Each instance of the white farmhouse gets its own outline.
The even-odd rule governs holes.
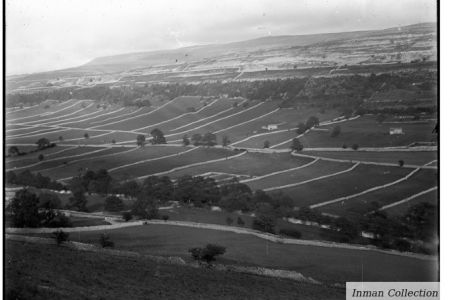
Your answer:
[[[262,126],[262,129],[265,129],[270,131],[277,130],[278,128],[278,124],[270,124],[266,126]]]
[[[404,134],[403,130],[401,129],[403,128],[390,128],[389,132],[391,136],[392,135],[395,135]]]

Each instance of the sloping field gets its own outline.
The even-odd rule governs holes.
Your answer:
[[[89,139],[84,139],[84,134],[87,133],[91,137],[95,137],[101,135],[108,134],[108,132],[95,130],[70,129],[64,128],[62,129],[55,129],[50,132],[41,133],[37,133],[25,136],[9,139],[8,140],[8,144],[33,144],[37,142],[41,138],[46,138],[50,140],[50,142],[59,142],[59,136],[63,137],[64,143],[73,140],[78,142],[78,140],[80,144],[89,143]]]
[[[222,245],[228,248],[224,258],[241,264],[258,265],[272,268],[296,270],[319,281],[332,282],[359,281],[363,275],[366,281],[431,281],[436,279],[436,261],[431,261],[391,255],[377,252],[310,246],[280,244],[269,242],[253,236],[213,230],[160,225],[146,225],[148,226],[131,227],[108,231],[109,236],[115,243],[117,248],[137,251],[144,254],[189,257],[188,249],[209,243]],[[96,243],[101,232],[80,232],[81,241]]]
[[[376,122],[374,116],[365,116],[354,120],[340,123],[341,133],[336,137],[330,137],[331,131],[335,125],[321,126],[318,128],[329,129],[329,131],[311,131],[300,139],[302,143],[305,147],[341,147],[345,144],[350,148],[353,144],[357,144],[361,147],[377,147],[400,146],[405,146],[415,142],[428,142],[436,139],[436,135],[432,133],[435,126],[435,122],[421,123],[387,124],[384,123],[380,124]],[[402,128],[404,134],[390,135],[389,133],[390,128]]]
[[[263,148],[265,141],[269,141],[269,146],[275,145],[284,141],[295,138],[298,134],[296,133],[295,129],[291,129],[291,130],[279,132],[268,132],[262,135],[253,137],[249,136],[249,139],[232,145],[238,147],[259,148]],[[281,148],[289,148],[292,144],[288,143]]]
[[[91,137],[87,140],[84,142],[91,144],[113,144],[113,139],[116,143],[129,142],[126,144],[132,144],[136,145],[137,137],[138,133],[126,132],[114,131],[116,132],[103,132],[100,136],[96,137],[95,136]],[[77,140],[73,141],[67,141],[67,143],[70,143],[77,144],[80,142]]]
[[[394,185],[347,200],[340,201],[340,202],[321,207],[320,210],[331,214],[342,215],[349,211],[360,212],[367,212],[370,203],[377,202],[382,206],[396,202],[432,187],[437,185],[437,174],[435,170],[422,169],[408,179]]]
[[[307,206],[318,203],[353,194],[362,191],[371,187],[394,181],[408,174],[411,170],[398,167],[388,167],[368,165],[360,165],[350,172],[311,182],[294,187],[282,189],[282,192],[292,197],[296,205],[300,207]]]
[[[142,107],[138,108],[136,107],[132,107],[113,115],[108,115],[103,118],[94,119],[88,122],[87,126],[92,127],[101,126],[106,124],[115,122],[120,121],[124,119],[132,118],[139,115],[147,113],[153,110],[155,108],[149,107]]]
[[[162,159],[155,160],[148,162],[138,163],[118,169],[110,169],[112,176],[118,177],[128,175],[134,177],[148,176],[157,173],[169,171],[174,168],[186,166],[192,164],[204,162],[212,160],[226,158],[237,154],[235,152],[223,149],[192,148],[188,148],[183,151],[184,152],[177,155]]]
[[[171,173],[170,176],[175,178],[186,174],[191,175],[198,175],[210,172],[219,172],[231,174],[241,174],[251,176],[260,176],[268,173],[282,170],[293,167],[300,166],[312,161],[313,159],[294,157],[288,153],[273,154],[253,153],[246,153],[246,154],[228,161],[221,161],[201,166],[197,166]]]
[[[235,98],[231,99],[225,98],[221,98],[219,99],[215,99],[205,106],[205,105],[199,109],[194,112],[185,113],[157,126],[167,134],[172,132],[185,130],[187,128],[192,125],[198,126],[233,113],[239,111],[239,108],[232,107],[235,104],[243,103],[244,99],[240,98]]]
[[[342,171],[348,169],[353,165],[350,163],[341,163],[318,160],[312,164],[303,168],[286,172],[285,173],[277,174],[263,178],[259,180],[250,181],[245,183],[250,186],[253,190],[270,188],[275,187],[282,185],[290,184],[304,181],[329,174]],[[295,167],[291,166],[290,168]]]
[[[42,114],[51,114],[56,115],[57,112],[63,112],[69,107],[79,101],[77,100],[70,100],[59,103],[41,103],[40,105],[31,107],[20,111],[8,113],[6,117],[10,123],[13,120],[17,121],[24,120],[32,120],[31,116],[36,116]],[[45,108],[47,104],[50,107]]]
[[[217,131],[224,132],[231,126],[235,126],[241,123],[250,121],[263,116],[276,110],[278,106],[277,103],[271,102],[267,102],[263,103],[258,103],[253,106],[246,109],[242,108],[240,110],[241,113],[237,114],[225,119],[221,120],[219,119],[213,120],[205,124],[199,125],[196,124],[191,127],[184,129],[180,132],[175,133],[167,134],[166,135],[170,141],[181,139],[184,134],[191,135],[195,133],[202,133],[211,132],[216,133]],[[239,137],[230,135],[231,138],[234,139],[241,138]]]
[[[402,215],[406,213],[410,207],[411,207],[420,203],[425,202],[429,203],[433,205],[438,206],[438,191],[436,190],[432,190],[434,191],[429,192],[411,200],[407,202],[388,208],[384,210],[384,211],[390,215]]]
[[[239,273],[219,271],[207,268],[197,268],[158,263],[145,257],[121,257],[107,254],[84,251],[77,251],[53,245],[34,244],[11,241],[6,241],[6,259],[8,263],[5,267],[5,295],[20,295],[21,299],[50,300],[108,299],[113,300],[133,299],[137,300],[160,299],[190,299],[194,300],[213,299],[219,300],[240,299],[254,299],[269,300],[280,298],[291,300],[295,300],[300,298],[305,300],[340,299],[344,297],[345,291],[341,289],[274,278]]]
[[[70,147],[66,147],[59,150],[65,150],[60,152],[56,150],[55,154],[48,156],[44,155],[44,159],[43,163],[49,160],[55,160],[61,158],[76,156],[91,152],[103,148],[91,147],[75,147],[77,148]],[[34,155],[25,159],[15,160],[7,163],[6,166],[7,169],[17,167],[23,167],[38,162],[37,158],[41,151],[37,152],[32,154]],[[53,149],[59,148],[57,147],[51,148]]]
[[[62,155],[66,155],[65,153],[76,146],[70,147],[72,146],[56,146],[54,147],[48,148],[31,153],[28,153],[24,155],[5,158],[5,164],[11,164],[15,162],[37,161],[39,155],[41,154],[45,157],[52,158],[56,157],[61,154]],[[18,146],[19,151],[33,151],[38,148],[35,146]]]
[[[357,161],[365,161],[398,164],[399,160],[403,160],[406,165],[423,165],[433,160],[437,160],[437,152],[431,151],[413,151],[409,152],[405,151],[390,152],[386,151],[381,152],[371,151],[356,151],[351,150],[347,151],[303,151],[304,154],[314,156],[337,159]]]
[[[179,153],[187,149],[180,147],[148,146],[143,148],[128,148],[116,147],[117,154],[113,156],[103,156],[108,153],[101,152],[94,156],[90,156],[89,160],[78,161],[76,164],[69,164],[66,166],[56,169],[42,172],[42,174],[56,179],[60,179],[75,176],[80,168],[84,168],[96,171],[100,169],[113,169],[121,166],[138,162],[143,160],[156,158]],[[114,178],[122,179],[123,177],[117,175],[117,173],[113,173]],[[122,170],[127,171],[126,167]],[[73,159],[79,159],[78,157]],[[131,173],[130,175],[135,175]]]
[[[30,113],[30,116],[25,117],[18,119],[12,119],[8,118],[8,122],[16,124],[24,124],[29,125],[42,124],[49,123],[62,122],[70,118],[81,117],[89,113],[96,113],[98,110],[92,100],[78,100],[68,106],[56,111],[52,113],[44,113],[35,115]]]
[[[87,114],[76,118],[72,118],[68,120],[54,124],[57,125],[62,125],[70,127],[83,128],[88,128],[91,123],[97,121],[105,119],[109,117],[113,118],[118,117],[122,115],[126,115],[136,110],[128,107],[122,107],[118,105],[114,105],[104,109],[97,109],[97,113]]]
[[[104,125],[96,127],[97,128],[103,129],[132,130],[148,126],[150,126],[177,116],[184,113],[188,112],[188,108],[192,107],[196,109],[200,108],[203,104],[201,97],[195,96],[182,96],[184,97],[179,97],[167,102],[163,103],[158,107],[153,110],[153,113],[149,113],[144,115],[138,116],[128,120],[126,119],[120,122],[114,121],[118,123],[108,125]],[[150,128],[149,132],[152,130]]]

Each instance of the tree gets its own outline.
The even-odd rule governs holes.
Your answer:
[[[202,138],[201,134],[195,133],[197,134],[192,135],[191,140],[192,144],[195,146],[197,146],[201,144]]]
[[[387,117],[383,114],[378,114],[376,117],[376,121],[380,124],[384,122],[386,118]]]
[[[57,209],[61,208],[61,201],[57,195],[52,193],[44,192],[39,195],[39,206],[40,208],[51,209]]]
[[[222,246],[211,244],[207,244],[205,247],[201,248],[200,247],[188,249],[194,259],[198,261],[202,260],[207,262],[209,264],[216,259],[217,256],[225,254],[226,250],[226,248]]]
[[[145,135],[141,134],[137,135],[137,145],[140,147],[144,147],[145,143]]]
[[[438,212],[437,207],[429,203],[425,202],[421,202],[409,208],[403,218],[405,222],[411,229],[416,238],[423,240],[429,240],[433,238],[437,233],[438,219]]]
[[[319,120],[316,116],[312,116],[307,119],[309,120],[307,120],[305,125],[307,129],[309,129],[315,126],[319,125]]]
[[[399,160],[398,163],[400,167],[403,167],[404,165],[404,161],[403,160]]]
[[[132,214],[140,218],[145,219],[153,219],[158,218],[159,215],[157,206],[156,205],[156,200],[152,198],[147,197],[143,194],[139,195],[137,200],[134,202],[132,210]]]
[[[42,149],[46,148],[50,146],[50,141],[46,138],[40,138],[36,143],[38,147],[38,149]]]
[[[8,155],[12,156],[16,156],[20,154],[20,152],[18,148],[19,147],[14,146],[10,146],[8,149]]]
[[[72,197],[69,198],[69,208],[74,209],[80,211],[87,211],[86,204],[87,206],[87,200],[85,196],[86,189],[85,188],[82,183],[81,178],[77,177],[71,180],[69,184],[69,187],[72,193]]]
[[[8,207],[11,214],[11,222],[14,227],[39,227],[41,219],[39,212],[39,200],[35,194],[24,189],[18,191],[15,195]]]
[[[270,142],[267,140],[265,141],[264,142],[263,148],[270,148]]]
[[[162,219],[165,221],[169,220],[169,216],[168,215],[164,215],[163,214]]]
[[[231,142],[228,137],[227,135],[226,135],[222,137],[222,146],[224,147],[228,146]]]
[[[155,144],[166,144],[166,140],[163,133],[160,129],[156,128],[152,130],[150,134],[152,135],[152,143]]]
[[[184,146],[188,146],[190,143],[190,141],[187,135],[185,134],[182,139],[182,142]]]
[[[240,217],[238,217],[237,222],[238,225],[240,226],[244,226],[245,224],[244,220]]]
[[[276,221],[274,220],[276,219],[271,216],[265,215],[260,215],[254,219],[252,227],[253,227],[253,229],[271,233],[275,233],[275,225]]]
[[[299,135],[304,133],[307,129],[305,123],[301,122],[300,122],[297,127],[296,131],[297,135],[298,133]]]
[[[64,139],[63,136],[59,136],[58,139],[61,143]]]
[[[38,160],[40,161],[44,160],[44,155],[43,154],[39,154],[38,156]]]
[[[111,212],[115,212],[120,211],[124,209],[124,205],[122,200],[119,198],[115,196],[108,196],[105,200],[105,210]]]
[[[100,235],[99,241],[100,245],[104,248],[109,247],[114,247],[114,243],[111,239],[110,236],[104,233]]]
[[[331,133],[331,137],[337,137],[341,132],[341,127],[338,125],[336,125],[333,129]]]
[[[116,144],[116,140],[114,139],[112,139],[111,143],[114,144]]]
[[[226,218],[226,223],[230,226],[233,222],[234,221],[233,218],[229,217]]]
[[[132,214],[130,212],[126,211],[127,212],[123,212],[122,217],[122,219],[126,222],[127,222],[132,219]]]
[[[303,150],[303,146],[298,138],[293,138],[291,146],[291,149],[294,151],[299,151]]]
[[[86,133],[84,133],[84,137],[85,139],[89,139],[89,135],[86,131]]]
[[[207,146],[215,146],[217,143],[217,139],[216,135],[210,132],[209,132],[205,134],[202,139],[203,144]]]
[[[66,241],[68,241],[69,237],[69,234],[61,230],[59,230],[52,233],[57,243],[57,245],[59,245]]]
[[[352,147],[352,149],[356,151],[357,149],[358,151],[359,145],[357,144],[353,144]]]

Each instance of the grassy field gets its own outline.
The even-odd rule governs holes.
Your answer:
[[[159,264],[147,259],[139,257],[129,258],[106,255],[90,252],[81,252],[52,245],[40,245],[8,241],[6,244],[5,271],[6,296],[12,290],[19,292],[24,299],[48,300],[57,299],[77,300],[82,299],[232,299],[303,299],[307,300],[318,299],[343,299],[346,292],[342,289],[300,283],[293,281],[220,271],[204,268],[200,269],[189,267]]]
[[[422,169],[407,180],[394,185],[387,188],[368,193],[345,201],[325,206],[319,209],[322,211],[333,214],[342,215],[347,211],[366,212],[368,205],[372,202],[378,202],[381,206],[396,202],[432,187],[437,185],[437,174],[435,170]]]
[[[102,157],[106,151],[95,154],[88,160],[79,161],[75,164],[64,165],[57,169],[42,172],[42,174],[56,179],[61,178],[65,178],[77,174],[80,168],[87,168],[91,170],[108,169],[135,162],[146,159],[150,159],[185,151],[186,149],[179,147],[170,147],[149,146],[142,148],[136,148],[132,152],[133,148],[118,147],[114,148],[117,153],[123,152],[123,154],[119,154],[112,156]],[[84,157],[80,157],[79,159]]]
[[[311,179],[329,174],[338,172],[342,171],[351,167],[353,165],[350,163],[341,163],[325,161],[319,160],[313,164],[304,168],[297,170],[292,171],[267,177],[260,180],[252,181],[247,183],[253,190],[269,188],[287,184],[296,183]]]
[[[359,151],[355,151],[304,151],[301,153],[308,155],[330,158],[347,160],[362,161],[366,161],[388,163],[392,163],[397,164],[399,160],[403,160],[405,164],[420,165],[425,164],[437,159],[437,152],[431,151],[415,152],[387,152]]]
[[[288,153],[275,153],[271,154],[255,153],[246,153],[246,154],[228,161],[223,161],[201,166],[196,166],[191,168],[178,171],[171,173],[170,176],[177,177],[185,174],[196,175],[202,174],[208,172],[221,172],[231,174],[242,174],[250,176],[260,176],[265,174],[290,168],[302,165],[312,161],[312,159],[306,158],[294,157]]]
[[[330,283],[361,280],[362,275],[366,281],[431,281],[436,279],[436,262],[416,259],[375,252],[311,246],[289,245],[273,243],[253,236],[213,230],[182,227],[167,225],[147,225],[107,231],[117,248],[135,251],[146,254],[169,256],[179,256],[189,259],[188,249],[210,243],[214,243],[225,246],[227,250],[226,255],[218,261],[252,265],[258,265],[273,268],[294,270],[317,280]],[[80,238],[81,242],[97,243],[101,232],[81,232],[74,240]]]
[[[88,144],[90,140],[83,137],[86,132],[90,137],[106,133],[104,131],[92,130],[68,129],[61,131],[59,131],[63,129],[56,129],[51,132],[42,133],[42,134],[38,133],[28,136],[19,137],[8,139],[8,144],[28,144],[26,143],[32,144],[36,143],[40,138],[46,138],[53,142],[58,142],[59,137],[62,136],[65,142],[69,142],[68,139],[77,139],[75,144]]]
[[[297,206],[305,206],[314,204],[353,194],[378,185],[389,183],[402,177],[411,172],[411,169],[403,169],[399,167],[387,167],[368,165],[360,165],[352,171],[336,176],[312,182],[295,187],[283,189],[282,191],[293,198]]]
[[[238,154],[238,152],[230,151],[231,150],[212,148],[198,148],[187,153],[176,156],[139,164],[111,171],[112,176],[118,177],[123,176],[131,175],[134,177],[145,176],[161,172],[168,171],[174,168],[184,166],[190,164],[204,162],[211,160],[224,158]],[[183,148],[177,147],[180,151]]]
[[[80,152],[85,155],[68,158],[66,158],[66,154],[62,157],[50,158],[46,160],[45,159],[37,165],[26,168],[32,171],[43,171],[48,169],[57,167],[60,168],[66,168],[64,167],[73,163],[77,166],[78,171],[81,167],[77,164],[77,160],[83,160],[101,155],[108,155],[118,153],[125,150],[122,148],[95,148],[90,151],[86,151]],[[92,151],[103,150],[98,152],[92,153]],[[58,175],[56,172],[54,176]],[[53,171],[54,170],[48,170]]]
[[[409,208],[422,202],[426,202],[436,206],[437,208],[438,204],[438,191],[436,190],[420,196],[412,200],[387,209],[383,210],[390,215],[402,215],[407,212]]]
[[[337,125],[321,126],[318,128],[329,129],[330,131],[311,131],[300,139],[302,143],[305,147],[341,147],[345,144],[350,148],[353,144],[357,144],[361,147],[376,147],[399,146],[405,146],[415,142],[427,142],[436,140],[436,135],[432,133],[435,126],[435,122],[424,123],[385,124],[387,123],[378,124],[375,120],[375,116],[365,116],[355,120],[340,123],[341,133],[336,137],[331,137],[330,135],[332,128]],[[393,127],[403,129],[404,134],[400,135],[389,135],[389,129]]]

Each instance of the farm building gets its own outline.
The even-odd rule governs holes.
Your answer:
[[[389,132],[391,136],[392,135],[395,135],[404,134],[403,130],[401,129],[403,128],[390,128]]]
[[[276,124],[270,124],[266,126],[262,126],[262,129],[266,129],[270,131],[275,130],[279,129],[278,128],[278,125]]]

